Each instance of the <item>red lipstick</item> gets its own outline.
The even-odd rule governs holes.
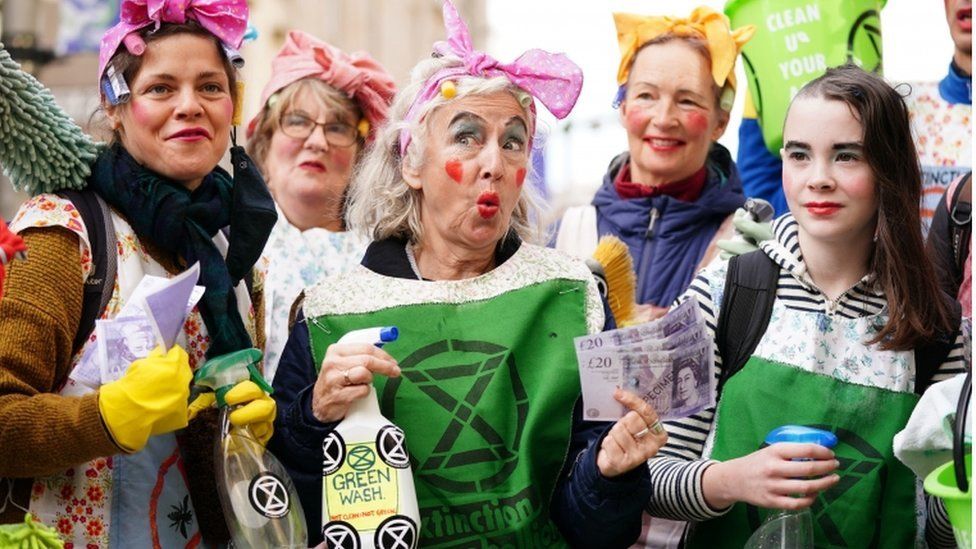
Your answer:
[[[210,139],[212,134],[204,128],[200,127],[195,127],[191,128],[186,128],[178,131],[170,135],[167,139],[171,140],[175,139],[176,140],[192,142],[204,139]]]
[[[305,161],[300,164],[300,167],[304,169],[309,171],[320,172],[325,172],[326,168],[324,164],[320,162],[316,161]]]
[[[807,202],[804,206],[812,216],[822,217],[830,216],[838,212],[843,207],[841,204],[832,202]]]
[[[670,137],[658,136],[644,136],[643,139],[644,143],[653,151],[663,153],[673,152],[678,150],[686,143],[682,140]]]
[[[493,191],[484,191],[478,196],[477,203],[478,212],[481,217],[485,219],[489,219],[495,216],[498,212],[500,201],[498,194]]]
[[[972,30],[971,11],[971,7],[969,8],[963,8],[957,11],[956,18],[959,23],[960,29],[964,31],[971,32]]]

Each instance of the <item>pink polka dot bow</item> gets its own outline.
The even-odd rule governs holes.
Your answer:
[[[411,106],[405,118],[408,122],[413,121],[423,106],[439,93],[442,82],[465,76],[478,76],[488,78],[502,76],[537,99],[557,118],[561,119],[568,115],[579,97],[583,80],[582,70],[564,54],[556,54],[538,49],[528,50],[512,63],[502,63],[483,52],[473,49],[469,30],[450,0],[445,0],[443,7],[443,16],[448,39],[434,44],[434,53],[443,56],[454,56],[462,59],[464,65],[441,70],[428,79]],[[405,130],[400,133],[400,152],[404,155],[411,139],[409,131]]]
[[[152,24],[158,29],[161,23],[183,23],[188,19],[194,19],[227,46],[236,50],[240,48],[247,27],[248,9],[246,0],[122,0],[120,8],[120,21],[106,32],[101,41],[99,60],[99,80],[104,73],[107,63],[122,43],[134,55],[141,55],[145,47],[144,42],[134,33]]]

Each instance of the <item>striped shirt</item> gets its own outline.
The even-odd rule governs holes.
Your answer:
[[[666,423],[669,436],[668,442],[648,464],[651,474],[652,494],[647,507],[649,515],[678,520],[703,521],[723,515],[729,509],[715,510],[707,504],[702,491],[702,475],[714,461],[703,458],[706,442],[714,426],[715,408],[710,408],[696,415]],[[777,302],[792,310],[833,315],[843,318],[854,319],[882,313],[887,303],[872,275],[864,277],[835,300],[831,300],[812,282],[799,248],[797,222],[788,213],[773,223],[774,239],[763,243],[761,249],[780,266],[779,281],[776,296]],[[714,341],[728,262],[717,261],[699,274],[679,300],[683,301],[693,296],[697,298],[709,333]],[[939,381],[964,372],[969,362],[963,351],[963,341],[961,333],[946,360],[938,370],[932,381]],[[940,521],[945,525],[944,507],[930,505],[940,517],[930,521],[929,528],[935,528]],[[722,362],[716,344],[713,374],[717,381],[721,374]],[[712,295],[712,288],[719,288],[718,295]]]

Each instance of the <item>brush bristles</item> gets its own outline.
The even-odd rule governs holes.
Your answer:
[[[0,43],[0,164],[15,188],[35,195],[62,189],[80,189],[84,187],[97,153],[97,147],[67,115],[56,102],[50,91],[29,74],[23,71]]]
[[[633,262],[626,244],[614,236],[608,235],[601,238],[593,254],[593,258],[597,260],[604,268],[608,290],[608,303],[618,325],[624,325],[632,318],[636,311],[636,277],[633,267]]]

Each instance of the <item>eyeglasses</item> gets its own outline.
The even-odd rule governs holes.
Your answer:
[[[317,126],[321,126],[327,142],[331,145],[339,147],[348,147],[357,142],[359,134],[356,128],[350,125],[340,122],[319,123],[309,117],[299,113],[289,112],[282,115],[279,126],[284,134],[291,138],[303,140],[308,138],[314,131]]]

